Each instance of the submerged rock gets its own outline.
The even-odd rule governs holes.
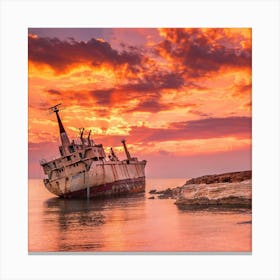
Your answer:
[[[239,222],[236,224],[252,224],[252,223],[251,219],[250,221]]]
[[[160,195],[157,197],[160,199],[167,199],[171,198],[173,199],[177,198],[177,197],[181,190],[181,187],[177,187],[172,189],[170,188],[168,188],[165,190],[155,192],[155,194],[156,194]]]
[[[154,194],[158,191],[155,189],[153,189],[149,191],[150,194]]]

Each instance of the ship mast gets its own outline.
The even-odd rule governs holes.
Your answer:
[[[59,106],[62,104],[60,103],[54,106],[49,108],[49,110],[55,113],[56,115],[59,127],[59,131],[60,135],[61,143],[63,147],[68,147],[70,144],[70,142],[67,134],[65,130],[59,115],[58,113],[59,111]]]
[[[127,160],[131,160],[131,157],[129,152],[127,148],[125,140],[124,139],[120,142],[122,142],[127,158]]]

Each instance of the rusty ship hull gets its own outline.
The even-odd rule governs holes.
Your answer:
[[[60,156],[54,159],[49,161],[42,159],[40,163],[46,176],[43,181],[48,191],[57,196],[65,198],[80,197],[89,197],[112,196],[122,194],[136,193],[145,191],[145,172],[146,160],[139,160],[135,157],[131,157],[126,144],[125,140],[121,140],[126,156],[125,160],[119,160],[111,146],[110,152],[106,154],[102,144],[96,144],[90,137],[90,131],[87,138],[84,138],[84,129],[80,129],[80,139],[70,141],[58,113],[60,103],[50,108],[56,115],[58,123],[61,143],[59,147]]]
[[[73,175],[56,177],[52,180],[46,179],[44,181],[45,187],[52,193],[60,197],[67,198],[99,197],[141,192],[145,192],[145,175],[144,171],[146,162],[144,160],[139,162],[130,162],[129,164],[126,162],[121,162],[116,164],[106,163],[93,164],[88,172],[79,172]]]

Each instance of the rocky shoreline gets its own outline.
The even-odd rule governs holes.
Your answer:
[[[236,208],[251,208],[252,202],[252,171],[242,171],[240,172],[234,172],[215,175],[208,175],[190,179],[186,181],[186,182],[183,186],[174,188],[169,188],[165,190],[159,191],[155,189],[149,192],[154,196],[148,197],[151,199],[155,199],[156,194],[158,199],[175,199],[175,204],[180,208],[203,208],[207,207]]]

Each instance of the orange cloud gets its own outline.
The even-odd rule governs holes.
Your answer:
[[[170,29],[161,29],[160,34],[165,38],[162,42],[158,44],[157,50],[160,55],[165,58],[173,61],[180,65],[182,70],[190,77],[199,77],[218,70],[222,67],[240,68],[247,67],[251,68],[251,38],[244,37],[244,35],[236,32],[232,32],[231,29],[214,28],[214,29],[193,29],[172,28]]]
[[[186,156],[194,153],[203,154],[232,150],[249,149],[251,142],[251,46],[251,29],[220,28],[186,29],[134,29],[112,29],[112,42],[99,37],[83,41],[72,38],[66,40],[50,37],[41,37],[35,34],[29,34],[29,44],[28,48],[29,58],[29,129],[30,159],[33,164],[46,154],[53,153],[58,142],[58,131],[55,116],[47,114],[47,108],[62,102],[64,107],[60,114],[70,138],[76,138],[80,127],[91,129],[93,138],[107,147],[113,146],[121,151],[120,140],[127,137],[129,147],[139,155],[144,154],[170,153],[177,156],[181,153]],[[121,38],[118,42],[118,31]]]

